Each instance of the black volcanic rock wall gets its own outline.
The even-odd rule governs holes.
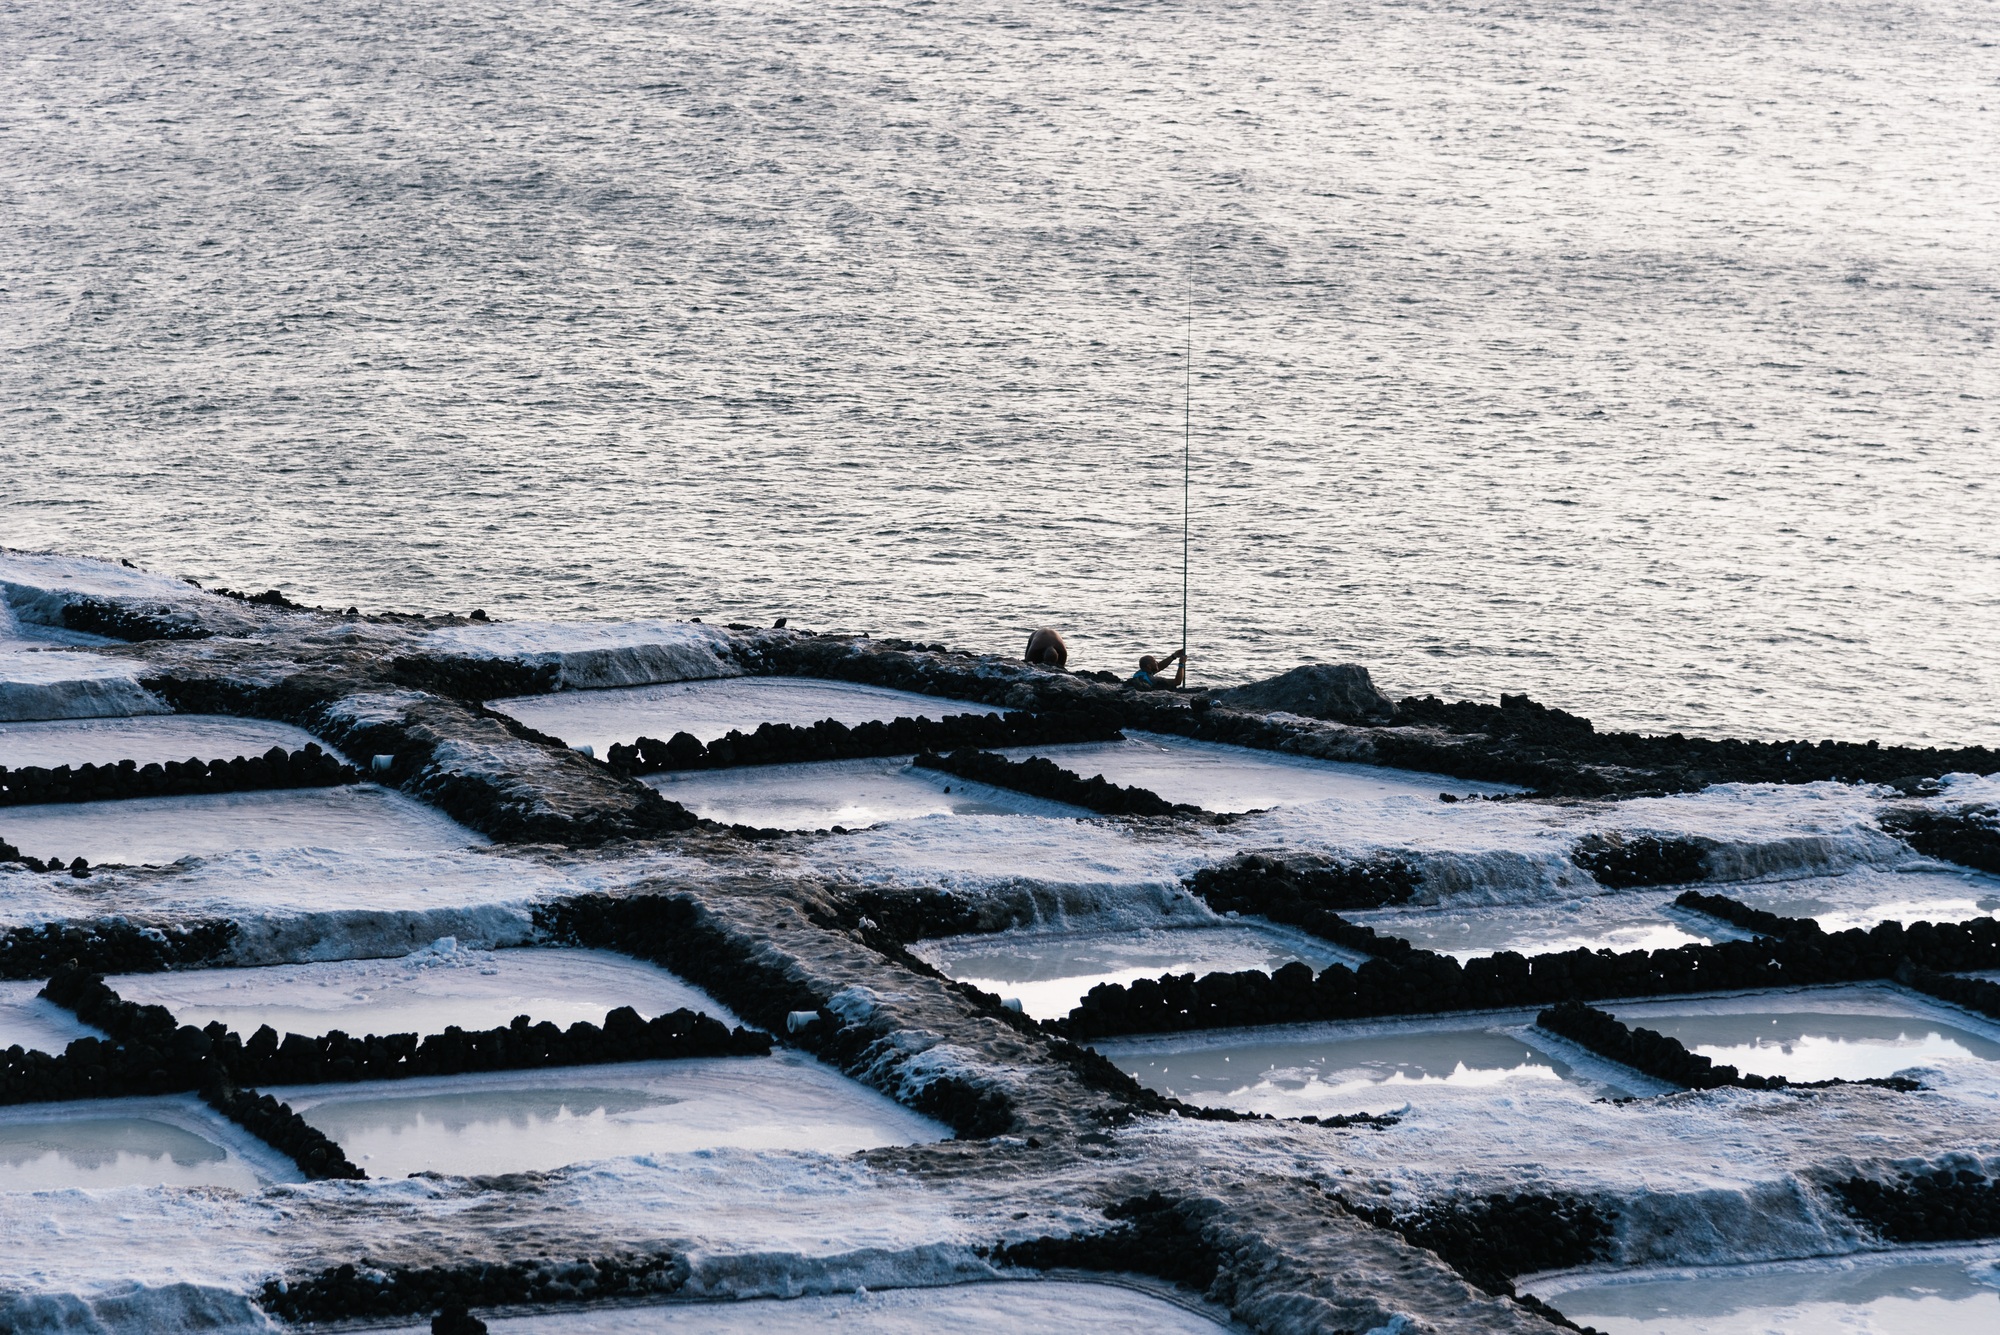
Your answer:
[[[149,797],[339,786],[361,782],[359,771],[324,752],[317,744],[308,743],[302,750],[288,752],[275,746],[260,756],[208,761],[197,759],[140,765],[129,759],[112,764],[76,766],[0,768],[0,806],[101,801]]]

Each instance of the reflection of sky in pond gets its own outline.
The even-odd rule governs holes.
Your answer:
[[[1495,1090],[1516,1084],[1547,1085],[1559,1083],[1571,1074],[1566,1064],[1498,1030],[1446,1030],[1292,1041],[1248,1041],[1236,1044],[1194,1043],[1177,1050],[1151,1045],[1125,1050],[1106,1044],[1107,1056],[1148,1087],[1193,1103],[1284,1116],[1377,1110],[1443,1091]]]
[[[1553,908],[1523,907],[1475,912],[1417,912],[1390,910],[1350,913],[1342,915],[1387,935],[1408,939],[1413,945],[1464,960],[1509,950],[1529,955],[1578,949],[1625,951],[1668,949],[1695,942],[1710,942],[1714,937],[1691,932],[1681,923],[1660,916],[1655,902],[1623,903],[1612,897],[1602,897]]]
[[[704,818],[768,828],[792,829],[861,828],[892,821],[942,815],[1036,814],[1062,816],[1088,816],[1081,809],[962,780],[939,772],[912,769],[908,757],[884,758],[647,775],[645,782]]]
[[[1793,1271],[1736,1276],[1708,1273],[1696,1277],[1589,1286],[1543,1295],[1572,1320],[1618,1335],[1811,1335],[1828,1330],[1858,1335],[1990,1335],[2000,1328],[2000,1290],[1981,1283],[1961,1265],[1944,1262],[1919,1262],[1832,1270]]]
[[[61,1120],[0,1123],[0,1190],[13,1191],[167,1185],[218,1185],[254,1192],[261,1184],[247,1165],[231,1156],[219,1145],[179,1126],[144,1117],[75,1117],[73,1113]]]
[[[954,938],[921,944],[917,951],[949,976],[997,994],[1021,1000],[1026,1013],[1037,1018],[1065,1017],[1091,988],[1102,982],[1122,983],[1169,974],[1275,969],[1301,959],[1317,972],[1333,960],[1350,958],[1335,949],[1254,926],[1227,926],[1096,934],[1016,933]]]
[[[1908,1068],[1951,1060],[2000,1059],[2000,1044],[1937,1021],[1888,1015],[1824,1013],[1766,1013],[1651,1015],[1619,1015],[1629,1024],[1667,1034],[1718,1063],[1733,1065],[1745,1073],[1782,1076],[1798,1081],[1880,1078]]]
[[[1374,802],[1390,796],[1414,796],[1434,803],[1440,791],[1464,794],[1520,791],[1505,786],[1380,767],[1314,760],[1239,747],[1132,732],[1121,742],[1005,749],[1001,753],[1015,760],[1038,754],[1084,777],[1100,776],[1115,784],[1149,789],[1170,801],[1189,803],[1217,812],[1236,812],[1315,802]]]
[[[1819,877],[1767,885],[1742,885],[1730,891],[1731,896],[1756,908],[1784,916],[1812,918],[1829,932],[1868,927],[1891,919],[1906,924],[1918,921],[1953,922],[2000,913],[2000,878],[1963,869],[1885,871],[1861,869],[1838,877]]]
[[[478,1077],[344,1088],[317,1086],[274,1092],[345,1149],[351,1159],[375,1177],[393,1177],[426,1170],[452,1174],[486,1174],[550,1169],[591,1160],[716,1148],[822,1150],[835,1153],[939,1138],[944,1128],[802,1057],[706,1059],[501,1077]]]

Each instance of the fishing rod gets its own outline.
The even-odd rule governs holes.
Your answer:
[[[1187,275],[1186,319],[1184,349],[1184,458],[1183,481],[1183,604],[1181,650],[1183,678],[1187,668],[1189,609],[1189,585],[1191,444],[1192,274]]]

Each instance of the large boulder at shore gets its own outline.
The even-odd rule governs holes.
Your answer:
[[[1281,711],[1315,718],[1354,723],[1378,723],[1390,721],[1395,711],[1394,703],[1374,686],[1366,668],[1353,664],[1305,664],[1275,677],[1221,692],[1215,697],[1224,706],[1255,711]]]

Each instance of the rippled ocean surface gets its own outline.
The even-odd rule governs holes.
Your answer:
[[[1182,343],[1193,311],[1192,623],[1197,678],[1233,682],[1315,657],[1366,662],[1391,692],[1529,693],[1612,724],[1712,732],[2000,743],[2000,10],[1987,3],[1055,3],[431,3],[7,0],[0,21],[0,544],[125,556],[146,567],[338,605],[601,616],[648,613],[863,629],[1015,651],[1035,624],[1061,626],[1082,666],[1115,666],[1179,638]]]

